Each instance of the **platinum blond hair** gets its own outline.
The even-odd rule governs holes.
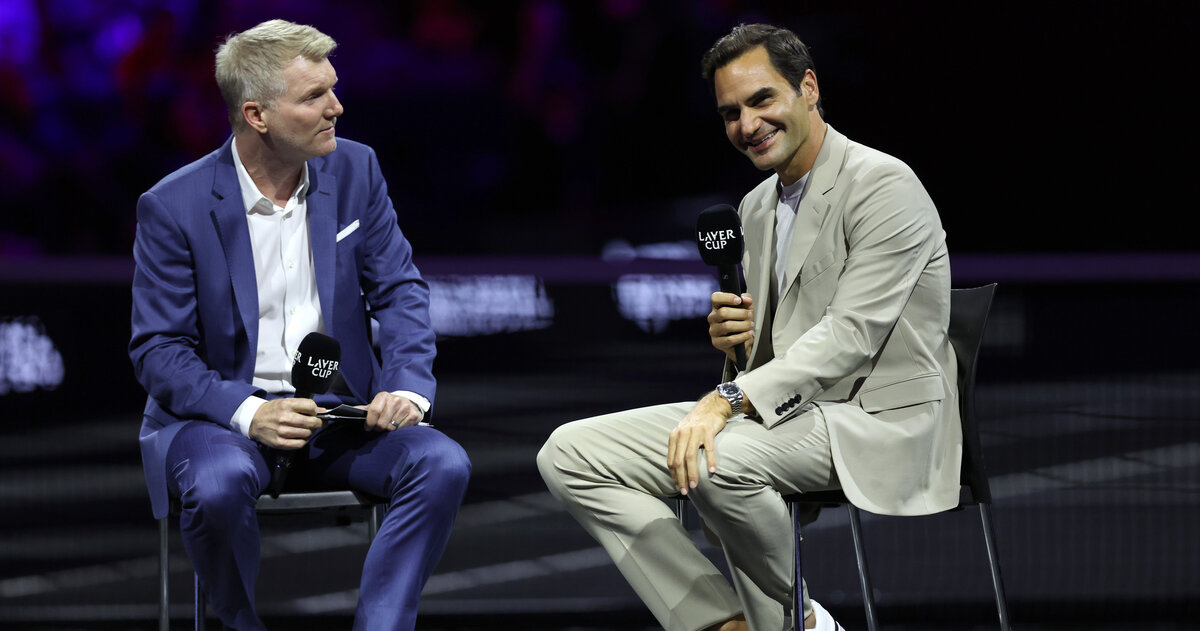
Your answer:
[[[227,106],[230,123],[235,132],[247,126],[241,112],[242,105],[248,101],[254,101],[266,108],[273,109],[277,100],[285,94],[287,87],[281,72],[296,57],[301,56],[311,61],[318,62],[328,57],[338,45],[332,38],[313,27],[277,19],[264,22],[245,31],[229,35],[217,49],[215,74],[219,88]]]

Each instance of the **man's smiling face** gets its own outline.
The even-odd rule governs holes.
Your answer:
[[[713,76],[713,84],[719,113],[723,119],[727,136],[735,148],[746,155],[761,170],[775,169],[785,185],[798,180],[811,165],[809,154],[815,157],[814,143],[819,145],[820,138],[812,139],[813,123],[818,93],[814,74],[809,70],[798,92],[774,67],[765,48],[760,46],[752,49],[717,70]]]

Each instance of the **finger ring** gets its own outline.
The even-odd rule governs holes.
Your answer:
[[[393,427],[398,428],[399,426],[399,425],[396,421],[392,420],[394,421],[390,421],[390,425]]]

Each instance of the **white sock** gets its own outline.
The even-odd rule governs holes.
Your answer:
[[[834,620],[834,619],[817,601],[810,599],[813,615],[814,613],[816,624],[813,631],[844,631],[844,628]]]

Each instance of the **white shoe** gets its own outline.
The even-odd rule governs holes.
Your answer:
[[[816,623],[813,631],[846,631],[817,601],[810,599],[810,602]]]

